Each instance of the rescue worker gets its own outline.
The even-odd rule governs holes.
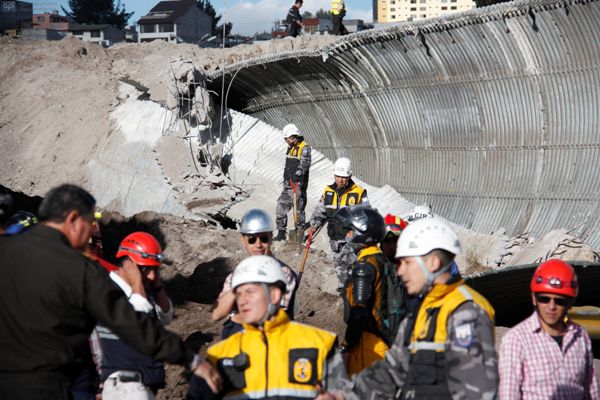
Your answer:
[[[10,217],[6,224],[5,235],[16,235],[20,234],[29,230],[38,223],[37,217],[32,213],[27,211],[19,210],[14,214]]]
[[[577,276],[572,266],[561,260],[551,259],[540,264],[530,282],[531,295],[534,311],[531,316],[509,330],[502,339],[499,354],[500,385],[499,390],[500,399],[514,400],[525,399],[586,399],[595,400],[600,398],[594,359],[590,337],[583,328],[569,319],[567,314],[577,298],[578,290]]]
[[[0,266],[3,276],[0,280],[0,376],[0,398],[15,400],[69,399],[71,386],[81,369],[83,361],[89,357],[88,338],[97,321],[109,327],[135,349],[156,360],[188,366],[196,374],[204,376],[215,391],[220,387],[220,377],[208,362],[203,362],[186,347],[178,336],[165,330],[154,320],[132,309],[126,297],[109,278],[103,268],[81,254],[89,239],[94,218],[95,200],[88,192],[75,185],[61,185],[49,191],[42,201],[38,211],[40,222],[25,235],[0,236]]]
[[[126,295],[135,311],[145,313],[158,321],[164,326],[170,324],[173,319],[173,306],[161,282],[159,270],[163,259],[161,246],[155,237],[146,232],[134,232],[125,237],[119,246],[116,256],[118,263],[118,270],[110,273],[110,277]],[[108,328],[100,324],[96,327],[100,348],[100,377],[103,384],[102,396],[103,400],[136,399],[153,399],[158,390],[165,387],[165,372],[163,364],[155,361],[130,347]]]
[[[343,0],[331,0],[332,27],[332,35],[345,35],[349,33],[346,28],[343,24],[343,19],[346,14],[345,1]]]
[[[449,271],[451,260],[461,251],[458,236],[446,222],[436,218],[417,220],[407,226],[399,239],[396,254],[399,275],[402,279],[409,295],[419,296],[421,302],[402,322],[394,343],[383,360],[357,374],[343,390],[335,393],[323,393],[317,399],[472,399],[477,400],[496,399],[498,383],[497,359],[494,347],[494,310],[485,298],[465,284],[460,277],[451,275]]]
[[[334,177],[335,181],[333,184],[326,186],[319,202],[314,209],[313,214],[310,220],[310,226],[306,233],[309,235],[314,232],[321,226],[329,222],[327,230],[330,241],[330,250],[332,251],[335,264],[335,269],[338,280],[338,290],[342,292],[348,275],[348,270],[355,260],[355,256],[351,248],[345,245],[345,237],[335,237],[335,228],[331,221],[335,213],[342,208],[349,206],[361,205],[368,206],[369,202],[366,190],[354,183],[352,179],[352,163],[348,158],[342,157],[337,160],[334,165]]]
[[[8,194],[0,194],[0,235],[4,234],[5,227],[9,217],[11,215],[13,204],[12,196]]]
[[[383,240],[380,245],[383,254],[384,254],[388,261],[395,264],[395,257],[397,242],[399,237],[401,233],[409,224],[403,219],[395,215],[387,214],[384,219],[385,225],[385,235]]]
[[[271,249],[273,225],[271,218],[264,210],[258,209],[250,209],[242,218],[240,229],[242,245],[249,256],[258,255],[264,255],[273,256]],[[213,307],[211,316],[214,321],[219,321],[226,317],[227,319],[223,326],[221,338],[224,339],[236,332],[242,330],[241,317],[237,312],[235,304],[235,296],[231,286],[231,282],[233,274],[229,274],[226,278],[222,290]],[[293,320],[294,314],[294,308],[296,285],[296,275],[294,271],[282,261],[278,260],[281,266],[282,272],[285,278],[286,286],[286,292],[282,299],[282,306],[287,313],[289,318]]]
[[[293,208],[294,190],[291,185],[296,186],[297,200],[297,204],[298,226],[304,229],[305,217],[305,210],[307,199],[307,189],[309,177],[309,171],[311,164],[311,148],[305,141],[302,132],[293,124],[288,124],[283,129],[283,133],[284,139],[288,145],[283,177],[283,189],[280,196],[277,201],[276,216],[276,223],[278,231],[275,241],[282,241],[286,239],[288,216],[289,211]]]
[[[352,267],[344,290],[344,320],[347,325],[341,351],[345,356],[348,373],[351,377],[376,361],[382,359],[392,342],[395,332],[387,332],[385,322],[387,315],[387,288],[384,269],[385,261],[383,254],[378,246],[385,234],[385,226],[383,218],[375,210],[359,206],[342,208],[334,217],[335,228],[340,230],[339,236],[344,236],[348,244],[357,255],[357,261]]]
[[[321,329],[291,321],[280,307],[285,288],[285,280],[278,261],[268,256],[251,256],[242,261],[234,271],[232,283],[238,309],[245,329],[208,348],[206,357],[219,371],[224,380],[224,390],[219,393],[219,398],[286,399],[301,399],[314,398],[318,393],[318,387],[334,390],[347,377],[341,356],[336,349],[336,335]],[[213,398],[200,379],[190,383],[187,399],[206,399]]]
[[[300,34],[303,27],[304,27],[302,15],[300,13],[300,9],[303,4],[303,0],[296,0],[294,4],[290,8],[286,17],[286,22],[289,36],[296,37]]]

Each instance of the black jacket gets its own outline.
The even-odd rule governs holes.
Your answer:
[[[158,361],[165,361],[183,365],[192,361],[193,353],[185,348],[180,338],[164,329],[159,322],[142,313],[135,312],[124,294],[112,281],[102,268],[71,248],[65,236],[59,231],[44,225],[38,225],[29,232],[18,236],[0,238],[0,376],[8,374],[38,372],[59,372],[72,380],[89,354],[88,337],[97,322],[109,327],[113,332],[138,351]]]

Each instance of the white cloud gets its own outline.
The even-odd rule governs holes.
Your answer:
[[[265,31],[270,32],[274,22],[285,19],[287,12],[293,3],[293,0],[259,0],[255,2],[242,0],[228,5],[226,9],[222,8],[218,9],[219,14],[223,15],[223,19],[233,23],[233,33],[237,33],[245,35],[251,35],[257,32],[261,32]],[[349,6],[346,18],[351,19],[362,19],[366,22],[372,20],[372,11],[369,9],[355,9]],[[309,11],[314,14],[314,13],[321,8],[328,10],[330,6],[330,0],[310,0],[310,6],[307,5],[308,1],[305,2],[300,12]]]

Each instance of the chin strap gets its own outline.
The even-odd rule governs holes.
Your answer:
[[[424,297],[432,288],[435,280],[440,276],[449,270],[450,270],[452,262],[448,263],[449,264],[443,266],[436,272],[430,272],[427,268],[422,257],[420,256],[415,257],[417,264],[423,273],[426,279],[425,285],[419,295]]]

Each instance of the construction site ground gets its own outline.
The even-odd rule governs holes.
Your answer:
[[[160,104],[167,103],[172,79],[171,61],[188,59],[206,72],[221,69],[223,65],[258,56],[303,48],[318,48],[332,39],[318,37],[281,40],[223,50],[198,48],[190,45],[171,45],[160,41],[144,44],[125,44],[106,49],[71,38],[56,42],[26,42],[0,38],[0,163],[0,185],[30,196],[41,196],[54,186],[67,181],[89,187],[91,180],[87,170],[91,157],[119,132],[111,113],[123,100],[119,92],[122,79],[142,85],[151,100]],[[176,304],[176,318],[170,328],[204,351],[207,345],[218,339],[222,322],[212,322],[209,309],[218,295],[225,277],[244,256],[236,230],[217,228],[204,222],[149,211],[126,218],[112,211],[118,204],[104,204],[105,214],[102,220],[106,255],[114,254],[118,241],[128,233],[140,229],[154,233],[164,245],[169,264],[164,267],[162,274],[168,292]],[[465,254],[460,263],[463,274],[482,272],[491,269],[489,260],[496,260],[511,247],[510,257],[522,264],[535,261],[560,250],[561,257],[596,262],[597,253],[561,229],[536,240],[525,237],[507,239],[500,234],[465,237]],[[343,333],[342,304],[335,291],[337,284],[332,262],[324,251],[312,249],[297,297],[296,320],[337,332]],[[179,367],[168,366],[167,388],[158,395],[162,399],[178,399],[185,393],[186,384]],[[288,243],[276,243],[273,250],[276,256],[297,270],[303,247]],[[236,203],[237,217],[254,203]],[[278,193],[272,191],[271,209]],[[228,200],[225,195],[220,206],[225,207]],[[500,336],[506,329],[499,327],[496,334]],[[151,196],[152,187],[148,187],[146,195]]]

